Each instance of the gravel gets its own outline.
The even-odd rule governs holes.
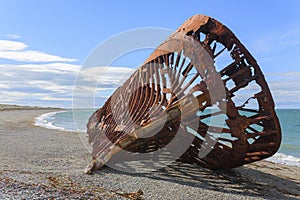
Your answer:
[[[81,143],[77,133],[56,131],[33,126],[33,119],[42,113],[51,112],[52,110],[20,110],[0,112],[0,199],[198,199],[300,199],[300,168],[270,163],[265,161],[259,162],[232,170],[213,171],[197,166],[176,162],[169,166],[153,173],[133,174],[117,171],[106,167],[89,176],[83,173],[85,167],[91,159],[90,155],[85,149]]]

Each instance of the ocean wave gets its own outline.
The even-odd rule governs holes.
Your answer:
[[[70,111],[55,111],[57,112],[52,112],[44,114],[41,115],[36,118],[35,117],[35,121],[34,125],[37,126],[43,127],[49,129],[58,130],[63,131],[74,132],[75,130],[68,129],[64,127],[57,126],[53,124],[53,121],[55,121],[55,115],[57,115],[59,113],[65,113]],[[75,131],[80,132],[86,132],[86,130],[78,129]]]
[[[278,153],[274,154],[272,157],[265,159],[268,161],[275,163],[283,164],[292,166],[296,166],[300,167],[300,158],[295,157],[291,155],[287,155],[282,153]]]
[[[86,130],[78,129],[74,124],[74,127],[70,126],[70,122],[69,125],[66,125],[63,127],[58,126],[53,124],[55,121],[58,113],[62,113],[69,112],[71,111],[56,111],[58,112],[53,112],[40,115],[40,116],[35,119],[35,125],[38,126],[50,129],[58,130],[62,131],[66,131],[75,132],[73,131],[80,132],[86,132]],[[299,166],[300,168],[300,158],[291,155],[287,155],[282,153],[277,153],[272,156],[272,157],[265,159],[267,160],[274,163],[278,163],[293,166]],[[72,119],[68,119],[69,123],[71,120]]]
[[[41,115],[36,118],[35,119],[35,124],[33,125],[43,127],[49,129],[54,129],[56,130],[69,131],[65,129],[66,128],[56,126],[51,122],[54,118],[53,116],[57,114],[57,113],[61,113],[66,112],[68,111],[59,111],[55,112],[52,112],[44,114]]]

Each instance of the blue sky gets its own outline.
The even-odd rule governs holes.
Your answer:
[[[195,14],[205,14],[217,19],[229,27],[249,50],[257,60],[266,76],[272,91],[278,108],[300,108],[300,15],[300,1],[295,0],[279,1],[224,1],[220,0],[210,1],[191,1],[187,2],[174,0],[170,1],[135,1],[131,0],[123,1],[77,1],[47,0],[43,1],[35,0],[20,1],[10,0],[0,0],[0,103],[9,103],[27,105],[71,107],[73,86],[78,70],[91,51],[99,44],[115,34],[132,29],[147,27],[158,27],[176,30],[186,19]]]

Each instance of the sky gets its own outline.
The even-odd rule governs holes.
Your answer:
[[[74,85],[77,75],[88,57],[97,46],[115,35],[131,30],[152,27],[175,30],[186,20],[191,16],[197,14],[204,14],[215,18],[230,28],[256,59],[266,77],[276,103],[277,108],[300,108],[300,1],[296,0],[276,1],[262,0],[242,1],[225,0],[205,1],[188,1],[168,0],[136,1],[132,0],[120,1],[94,1],[46,0],[42,1],[36,0],[19,1],[15,0],[0,0],[0,103],[36,106],[46,106],[72,108],[72,101]],[[132,73],[132,70],[144,61],[136,58],[143,58],[136,55],[135,59],[124,59],[124,63],[118,61],[118,68],[107,72],[108,84],[117,85],[113,78]],[[98,91],[101,91],[101,84]]]

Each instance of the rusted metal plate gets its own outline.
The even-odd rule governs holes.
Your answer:
[[[233,168],[269,157],[278,150],[281,140],[281,131],[278,119],[274,110],[274,102],[263,74],[255,59],[228,28],[213,18],[201,15],[197,15],[190,18],[165,42],[158,47],[149,57],[141,67],[137,69],[125,83],[115,91],[102,107],[91,116],[87,125],[89,140],[93,146],[93,161],[88,167],[86,172],[89,173],[100,168],[122,151],[141,153],[154,152],[163,148],[176,139],[178,132],[183,135],[180,142],[184,143],[185,137],[189,143],[178,157],[181,161],[198,164],[211,169]],[[220,117],[225,123],[215,123]]]

